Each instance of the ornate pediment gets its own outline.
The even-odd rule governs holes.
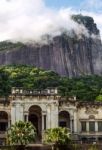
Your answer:
[[[86,108],[85,113],[88,114],[98,114],[98,110],[96,108],[92,108],[88,107],[90,108]]]

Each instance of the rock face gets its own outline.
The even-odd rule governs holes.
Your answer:
[[[99,38],[95,38],[95,36],[99,36],[99,31],[96,26],[96,25],[91,17],[84,17],[80,18],[80,16],[77,16],[75,21],[83,23],[89,32],[91,36],[89,37],[82,36],[81,40],[76,37],[69,37],[64,34],[62,36],[58,36],[54,37],[52,41],[48,44],[44,45],[36,45],[34,46],[30,45],[26,45],[22,47],[17,48],[17,47],[11,49],[7,49],[0,52],[0,65],[15,64],[20,64],[33,65],[37,67],[46,69],[47,70],[52,70],[60,74],[60,75],[69,76],[69,77],[83,75],[98,74],[102,74],[102,48],[101,41]],[[92,35],[95,35],[93,39]]]

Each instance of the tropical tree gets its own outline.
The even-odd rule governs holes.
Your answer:
[[[2,66],[0,69],[0,97],[5,97],[5,100],[7,100],[9,95],[11,91],[11,89],[9,77],[10,74],[6,71],[5,70]]]
[[[67,145],[71,142],[70,132],[68,128],[67,128],[57,127],[59,128],[55,128],[47,129],[44,134],[44,143],[51,144],[52,144],[57,148],[62,147],[63,145],[63,147]]]
[[[20,122],[16,122],[13,126],[12,124],[10,129],[8,129],[7,136],[7,140],[10,145],[24,145],[28,144],[32,142],[34,142],[36,135],[36,130],[34,126],[29,122],[28,122],[18,121]]]
[[[102,89],[101,89],[99,94],[96,98],[97,103],[98,102],[102,102]]]

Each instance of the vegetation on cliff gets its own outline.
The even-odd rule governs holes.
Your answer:
[[[3,66],[1,67],[0,68],[0,96],[3,96],[7,98],[11,91],[11,88],[14,87],[20,87],[28,89],[44,89],[50,87],[58,87],[59,91],[59,94],[66,97],[76,96],[77,98],[78,99],[83,101],[85,100],[89,101],[93,101],[97,99],[97,101],[100,101],[102,96],[102,76],[95,76],[97,75],[89,76],[85,76],[73,78],[63,77],[60,76],[56,73],[52,71],[46,71],[42,69],[35,68],[31,66]]]
[[[4,41],[0,42],[0,51],[9,50],[13,49],[14,48],[20,48],[25,46],[23,43],[19,42],[13,43],[9,41]]]

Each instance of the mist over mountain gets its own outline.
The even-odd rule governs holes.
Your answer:
[[[93,18],[86,16],[82,16],[81,14],[79,15],[72,15],[71,18],[72,22],[77,25],[76,28],[68,28],[71,30],[61,29],[61,34],[54,35],[46,34],[42,36],[41,37],[40,41],[31,41],[20,43],[13,43],[9,41],[5,41],[0,43],[0,65],[17,64],[31,65],[35,66],[39,68],[43,68],[47,70],[52,70],[58,73],[63,76],[68,76],[70,77],[82,75],[87,75],[96,74],[101,75],[102,73],[102,46],[101,42],[100,33],[98,29],[97,30],[97,26],[94,22]]]

